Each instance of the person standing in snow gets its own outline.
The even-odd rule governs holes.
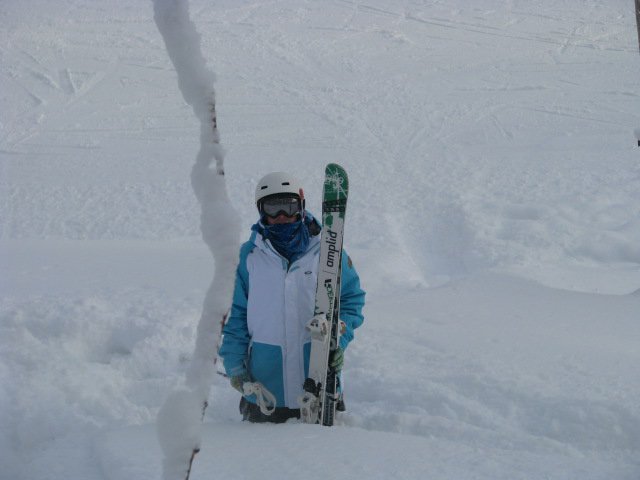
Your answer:
[[[243,385],[247,382],[258,382],[276,397],[275,411],[269,416],[261,412],[254,395],[241,397],[240,412],[246,421],[283,423],[290,418],[300,418],[298,399],[303,393],[303,384],[308,372],[311,338],[306,326],[314,314],[315,296],[320,245],[320,224],[305,208],[304,192],[299,182],[288,173],[274,172],[263,177],[256,186],[255,202],[260,215],[259,221],[252,226],[250,239],[241,246],[239,264],[237,268],[232,308],[223,330],[223,340],[219,351],[232,386],[244,395]],[[342,257],[342,279],[340,301],[340,317],[342,333],[339,346],[330,359],[331,365],[340,372],[344,359],[344,352],[354,335],[354,330],[362,324],[365,292],[361,289],[358,275],[345,251]]]

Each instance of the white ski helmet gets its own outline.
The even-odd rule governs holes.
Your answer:
[[[255,192],[255,201],[256,205],[260,210],[260,201],[267,196],[286,193],[293,194],[300,196],[301,185],[299,181],[288,173],[282,172],[274,172],[266,175],[258,182]]]

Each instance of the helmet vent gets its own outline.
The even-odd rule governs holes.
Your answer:
[[[283,182],[282,184],[283,186],[287,186],[290,185],[290,182]]]
[[[269,186],[265,185],[261,187],[261,190],[267,189],[268,187]]]

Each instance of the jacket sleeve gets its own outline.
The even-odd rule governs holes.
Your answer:
[[[364,318],[362,312],[365,301],[365,292],[361,289],[359,277],[350,259],[345,251],[343,251],[342,258],[342,272],[341,283],[340,306],[340,319],[346,324],[346,329],[340,338],[340,347],[345,349],[354,337],[354,330],[363,324]]]
[[[247,372],[247,363],[250,340],[247,323],[247,308],[249,289],[249,276],[246,264],[246,258],[249,253],[244,245],[240,253],[240,260],[237,269],[233,297],[233,301],[229,317],[223,329],[223,338],[219,353],[223,360],[224,368],[229,377],[241,375]]]

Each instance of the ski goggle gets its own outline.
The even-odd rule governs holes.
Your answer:
[[[281,196],[268,197],[261,202],[261,212],[265,215],[274,218],[282,214],[288,217],[291,217],[301,213],[301,204],[300,200],[297,196],[289,195]]]

